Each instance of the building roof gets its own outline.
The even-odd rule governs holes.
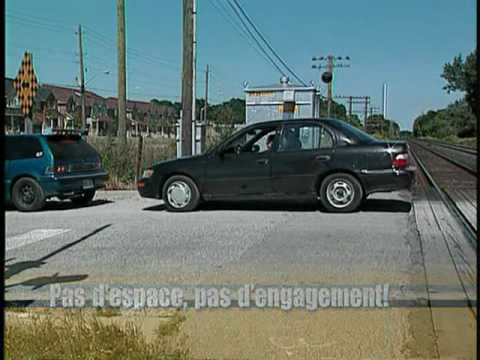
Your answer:
[[[74,96],[75,91],[79,91],[76,89],[72,88],[53,85],[47,84],[40,85],[52,93],[57,101],[60,102],[67,103],[70,97]]]
[[[37,90],[35,101],[45,102],[52,93],[57,102],[66,103],[72,98],[76,104],[80,104],[80,92],[78,88],[74,87],[54,85],[52,84],[41,84]],[[174,111],[173,107],[166,104],[156,104],[145,101],[127,100],[127,110],[136,110],[142,113],[162,113],[166,111],[170,113],[170,110]],[[116,109],[118,101],[116,97],[110,97],[106,98],[99,95],[92,91],[87,90],[85,91],[86,105],[88,107],[93,107],[94,104],[98,104],[105,105],[107,109]],[[14,79],[9,78],[5,78],[5,95],[8,101],[16,96],[16,92],[13,83]]]
[[[152,104],[149,102],[143,101],[127,100],[127,104],[126,105],[128,110],[131,110],[136,109],[141,111],[145,113],[150,112],[152,108]],[[116,109],[118,105],[118,100],[116,99],[118,98],[110,97],[106,99],[106,105],[108,109]]]
[[[297,84],[293,84],[287,83],[289,84],[275,84],[260,86],[250,86],[244,89],[245,92],[271,91],[276,91],[288,89],[291,90],[310,91],[315,90],[315,86],[305,86]]]

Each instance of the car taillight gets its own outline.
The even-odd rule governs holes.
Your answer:
[[[56,174],[60,174],[64,173],[69,172],[69,170],[68,166],[62,165],[56,165],[52,167],[50,166],[45,169],[45,173],[48,174],[52,174],[52,173]]]
[[[402,169],[407,167],[408,165],[408,154],[406,153],[396,154],[392,161],[392,167],[395,169]]]
[[[63,165],[58,165],[60,166],[55,166],[54,168],[54,172],[57,173],[63,173],[67,172],[67,167]]]

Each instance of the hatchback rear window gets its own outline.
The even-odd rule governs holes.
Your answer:
[[[47,142],[51,150],[55,160],[77,160],[89,158],[98,157],[97,151],[85,141],[78,137],[57,137],[53,136],[51,137],[47,137]]]
[[[6,160],[16,160],[37,158],[43,156],[43,151],[40,143],[38,139],[34,137],[26,136],[6,136]]]

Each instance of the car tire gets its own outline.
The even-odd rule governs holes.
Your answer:
[[[181,175],[175,175],[167,179],[163,187],[162,198],[165,203],[166,210],[172,212],[186,212],[195,210],[200,202],[200,193],[196,184],[191,178]]]
[[[94,190],[88,190],[81,194],[81,196],[72,198],[71,201],[76,205],[86,205],[90,203],[93,199],[95,196],[96,191]]]
[[[28,177],[24,177],[17,180],[14,184],[12,188],[11,198],[13,204],[17,210],[25,212],[36,211],[41,210],[45,205],[45,195],[44,191],[40,185],[37,181],[33,179]]]
[[[364,191],[359,181],[352,175],[344,173],[338,173],[327,176],[322,182],[319,191],[320,200],[322,204],[327,211],[341,213],[352,212],[358,209],[364,198]]]

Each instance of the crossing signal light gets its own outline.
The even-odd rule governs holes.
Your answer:
[[[328,84],[329,83],[332,81],[333,77],[332,73],[327,71],[322,74],[321,78],[323,82]]]

